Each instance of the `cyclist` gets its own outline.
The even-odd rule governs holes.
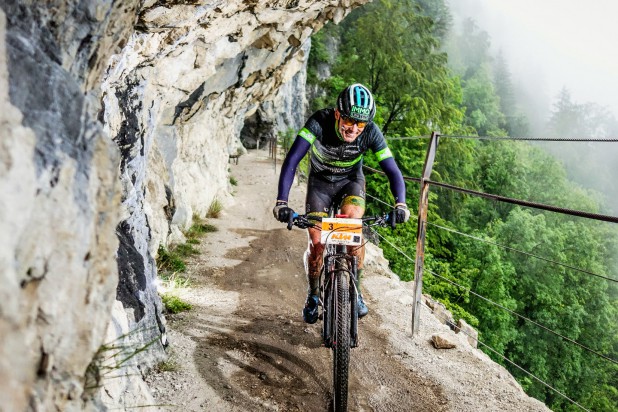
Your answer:
[[[395,215],[397,223],[407,222],[410,214],[405,202],[405,184],[401,173],[378,126],[372,121],[377,109],[371,92],[362,84],[351,84],[338,95],[337,107],[319,110],[312,115],[298,134],[282,166],[278,186],[278,194],[273,214],[280,222],[287,222],[294,212],[288,205],[288,196],[298,164],[310,149],[310,170],[306,198],[306,215],[327,217],[334,200],[339,200],[342,212],[352,218],[362,218],[365,208],[365,180],[362,170],[362,159],[365,152],[371,149],[378,159],[381,167],[389,179],[391,191],[395,200]],[[318,318],[318,285],[324,247],[320,242],[320,229],[310,228],[308,232],[309,243],[305,258],[308,283],[308,294],[303,313],[303,320],[308,323],[315,323]],[[358,317],[364,316],[369,312],[360,292],[360,280],[363,266],[364,246],[350,252],[358,258]]]

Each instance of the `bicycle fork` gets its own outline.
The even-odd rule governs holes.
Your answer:
[[[359,292],[357,286],[358,272],[357,265],[358,257],[345,254],[338,254],[336,255],[328,255],[324,257],[323,274],[320,278],[324,283],[320,285],[322,300],[323,340],[326,347],[332,348],[334,335],[335,321],[338,312],[336,307],[337,301],[337,287],[336,276],[349,276],[350,320],[350,347],[354,348],[358,346],[358,309],[357,305]],[[348,266],[338,265],[337,260],[345,259]]]

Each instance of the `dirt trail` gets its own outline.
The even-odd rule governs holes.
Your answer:
[[[252,151],[236,165],[231,165],[231,173],[239,183],[221,218],[208,222],[217,226],[220,231],[208,235],[200,246],[202,254],[189,263],[189,274],[193,287],[181,291],[181,296],[195,306],[191,311],[168,317],[172,362],[177,363],[176,371],[154,372],[146,378],[159,404],[166,410],[199,411],[326,411],[329,405],[332,368],[331,352],[321,345],[320,333],[321,323],[307,325],[302,321],[301,310],[307,289],[301,256],[306,247],[306,234],[301,230],[289,231],[271,217],[271,207],[276,194],[277,175],[266,151]],[[434,411],[523,410],[545,410],[541,404],[526,397],[503,369],[460,340],[457,349],[439,353],[427,342],[427,334],[448,329],[433,319],[423,321],[424,335],[414,339],[405,331],[409,321],[409,286],[369,267],[365,292],[371,313],[359,323],[360,345],[351,352],[350,387],[350,411]],[[291,206],[302,210],[304,186],[292,187]],[[502,386],[497,392],[484,389],[497,377]]]

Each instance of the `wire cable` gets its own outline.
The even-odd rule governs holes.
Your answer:
[[[476,337],[472,336],[463,330],[459,329],[459,331],[468,337],[487,348],[495,354],[528,375],[533,378],[537,381],[561,396],[569,401],[573,404],[581,408],[582,410],[590,412],[590,410],[586,408],[560,391],[550,385],[530,372],[525,369],[503,355],[493,348],[481,341]],[[429,311],[435,316],[443,321],[448,321],[444,317],[437,314],[431,309],[424,305],[420,305]]]
[[[618,361],[599,353],[592,349],[574,340],[562,335],[543,325],[513,311],[469,289],[464,286],[452,281],[425,268],[427,272],[456,286],[463,289],[469,293],[482,299],[522,319],[530,322],[541,328],[558,336],[565,340],[577,345],[590,352],[615,364],[618,364]],[[375,231],[376,234],[390,245],[401,254],[411,261],[415,261],[406,254],[402,250],[379,233]],[[465,234],[428,222],[431,225],[440,227],[440,228],[464,235]],[[590,272],[585,272],[587,273],[604,278],[608,280],[615,281],[614,279],[604,277]],[[538,257],[513,248],[512,248],[505,247],[531,256]],[[543,260],[546,260],[561,265],[559,262],[554,262],[545,258],[537,257]],[[563,265],[575,270],[584,271],[577,268],[566,265]],[[465,235],[474,238],[476,238],[470,235]],[[494,244],[497,246],[502,246],[498,244]]]
[[[389,240],[374,229],[372,227],[371,230],[379,237],[383,240],[390,245],[402,255],[404,256],[411,261],[414,262],[414,261],[415,260],[410,257],[396,245]]]
[[[618,217],[609,215],[604,215],[571,209],[548,205],[540,203],[510,198],[503,196],[491,194],[463,188],[445,183],[438,182],[427,179],[426,182],[432,185],[476,196],[532,208],[549,211],[601,221],[614,223],[618,223]],[[362,167],[370,172],[384,175],[385,173],[376,169],[366,166]],[[403,180],[410,181],[421,182],[421,178],[416,178],[403,176]]]
[[[533,202],[510,198],[498,195],[490,194],[463,188],[445,183],[437,182],[430,180],[426,180],[426,182],[432,185],[464,193],[486,198],[527,207],[555,212],[575,216],[614,223],[618,223],[618,217],[608,215],[604,215],[582,211],[554,206]]]
[[[487,298],[479,294],[464,286],[450,280],[426,268],[424,270],[430,274],[464,290],[473,295],[482,299],[489,303],[506,311],[511,314],[516,316],[533,324],[563,339],[580,347],[585,350],[590,352],[613,363],[618,365],[618,361],[597,352],[590,348],[547,327],[518,313],[511,310],[502,305]]]
[[[545,138],[525,137],[516,137],[506,136],[502,137],[486,136],[471,136],[449,135],[438,135],[442,138],[464,139],[487,140],[503,140],[526,141],[540,141],[563,142],[618,142],[618,138],[604,138],[600,139],[588,138],[577,138],[579,137],[567,138],[549,137]]]
[[[366,196],[382,204],[387,206],[392,209],[396,208],[392,205],[382,200],[367,193],[366,192]],[[410,214],[410,218],[418,219],[418,216]]]
[[[566,264],[547,258],[536,255],[514,248],[497,243],[478,237],[468,234],[460,232],[454,229],[448,228],[431,222],[427,222],[427,224],[449,232],[456,233],[456,234],[470,238],[505,249],[517,252],[521,254],[561,266],[570,269],[584,273],[604,279],[610,281],[618,283],[618,279],[614,279],[606,276],[597,274],[589,271]]]
[[[365,193],[367,197],[370,197],[372,199],[376,200],[376,201],[385,205],[391,208],[392,209],[394,209],[394,206],[389,204],[386,202],[382,200],[367,193]]]
[[[368,166],[364,165],[363,164],[363,168],[373,173],[381,174],[382,175],[386,175],[384,172]],[[409,181],[421,182],[421,179],[419,178],[415,178],[411,177],[403,176],[403,179]]]
[[[396,137],[385,137],[386,140],[416,140],[427,139],[431,137],[431,135],[427,135],[425,136],[414,136],[400,137],[396,136]]]

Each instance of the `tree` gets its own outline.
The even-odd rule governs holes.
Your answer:
[[[504,116],[503,121],[499,126],[507,132],[509,136],[527,136],[529,132],[529,127],[527,118],[519,109],[516,101],[510,72],[501,50],[496,57],[493,64],[493,81],[496,94],[499,97],[500,109]]]
[[[333,72],[349,82],[356,81],[366,84],[375,95],[379,110],[376,120],[380,122],[384,133],[402,134],[411,129],[424,134],[429,132],[432,128],[451,127],[461,119],[461,112],[458,107],[460,96],[458,84],[449,75],[446,65],[446,54],[437,52],[439,41],[432,33],[434,26],[431,18],[414,12],[416,2],[411,0],[396,1],[380,0],[363,8],[342,39],[340,59]]]

